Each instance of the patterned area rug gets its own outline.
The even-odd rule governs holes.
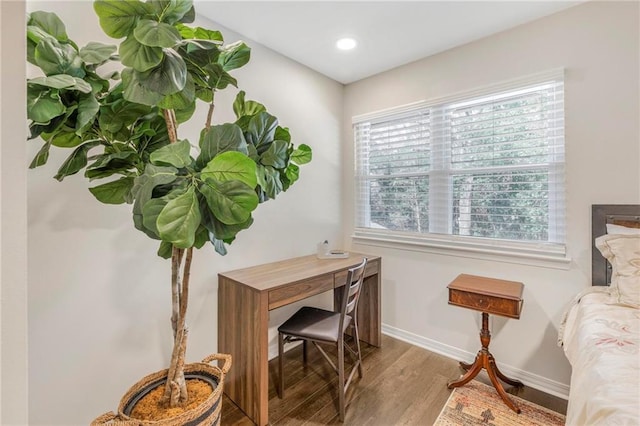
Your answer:
[[[433,426],[463,426],[483,425],[506,426],[557,426],[565,425],[565,416],[512,395],[509,396],[515,404],[522,410],[521,414],[517,414],[508,407],[493,388],[476,381],[472,381],[464,386],[454,389],[443,409]]]

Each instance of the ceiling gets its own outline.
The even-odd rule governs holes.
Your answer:
[[[396,67],[557,12],[580,3],[585,0],[573,1],[554,0],[549,1],[225,1],[196,0],[196,8],[199,13],[247,38],[266,46],[343,84],[347,84]],[[337,40],[344,36],[354,37],[358,43],[357,49],[341,52],[334,46]]]

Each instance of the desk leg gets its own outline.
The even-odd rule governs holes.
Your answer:
[[[268,425],[268,307],[267,294],[258,292],[250,288],[220,276],[218,291],[218,352],[232,355],[232,368],[226,377],[224,391],[231,400],[252,420],[259,426]]]
[[[498,369],[494,358],[488,349],[490,341],[490,332],[488,326],[488,313],[482,313],[482,328],[480,336],[482,347],[471,365],[460,361],[460,367],[467,372],[457,380],[449,382],[447,387],[450,389],[457,387],[463,386],[476,377],[479,372],[484,368],[486,370],[490,380],[496,390],[506,405],[518,414],[522,411],[512,401],[508,396],[498,378],[509,384],[516,386],[524,386],[521,382],[507,377]]]

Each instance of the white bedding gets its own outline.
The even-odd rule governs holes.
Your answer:
[[[560,338],[566,355],[572,366],[571,385],[566,424],[571,426],[604,425],[640,425],[640,310],[632,307],[616,305],[614,300],[608,293],[606,288],[594,288],[577,298],[573,306],[567,312]]]

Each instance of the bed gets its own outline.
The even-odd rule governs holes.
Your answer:
[[[578,426],[595,425],[640,425],[640,205],[593,205],[592,210],[592,286],[576,296],[564,314],[558,340],[572,366],[571,385],[566,424]]]

